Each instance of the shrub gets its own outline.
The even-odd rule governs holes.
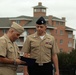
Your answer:
[[[76,68],[76,50],[72,50],[72,52],[68,54],[69,53],[59,53],[58,56],[59,64],[59,68],[63,69],[62,68],[68,69],[72,68]]]

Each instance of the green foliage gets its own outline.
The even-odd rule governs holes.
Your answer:
[[[61,69],[65,68],[64,69],[76,68],[76,50],[73,50],[72,52],[68,54],[69,53],[59,53],[58,55],[59,65],[60,70]]]
[[[70,54],[70,58],[69,56],[71,64],[74,65],[76,64],[76,50],[73,50]]]

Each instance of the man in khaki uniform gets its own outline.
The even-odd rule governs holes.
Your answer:
[[[14,41],[19,38],[20,34],[24,31],[24,28],[18,24],[14,22],[13,23],[10,28],[7,32],[8,33],[4,34],[1,38],[0,36],[0,75],[16,75],[17,65],[22,64],[26,64],[24,62],[19,59],[19,49],[15,42]]]
[[[37,32],[31,35],[27,36],[27,38],[23,46],[22,51],[24,51],[26,56],[29,54],[27,53],[30,53],[30,57],[36,59],[36,61],[34,65],[30,66],[24,68],[24,75],[27,75],[25,74],[29,73],[29,75],[53,75],[52,71],[53,69],[51,61],[53,61],[54,65],[56,70],[55,75],[59,75],[58,61],[57,54],[59,51],[59,50],[55,41],[55,38],[51,35],[46,33],[46,27],[47,29],[46,24],[46,22],[44,18],[42,17],[41,17],[37,20],[36,25],[37,23],[36,28]],[[28,71],[27,69],[28,67]]]

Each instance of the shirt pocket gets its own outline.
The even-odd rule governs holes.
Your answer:
[[[47,54],[50,58],[52,47],[52,45],[48,44],[45,44],[45,54]]]
[[[39,45],[39,43],[33,42],[31,43],[31,47],[38,47]]]
[[[7,57],[9,58],[13,58],[14,56],[14,48],[11,46],[9,46],[7,50]]]
[[[45,44],[45,47],[48,48],[52,49],[52,45],[48,44]]]

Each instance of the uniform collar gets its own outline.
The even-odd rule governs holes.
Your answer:
[[[46,38],[50,38],[48,33],[46,33],[44,37],[46,40]],[[37,37],[35,38],[39,37],[37,34],[37,33],[36,31],[33,37]]]
[[[7,35],[8,34],[4,34],[4,37],[7,39],[9,43],[13,43],[11,41]]]
[[[37,34],[37,32],[35,32],[34,37],[39,37]]]

